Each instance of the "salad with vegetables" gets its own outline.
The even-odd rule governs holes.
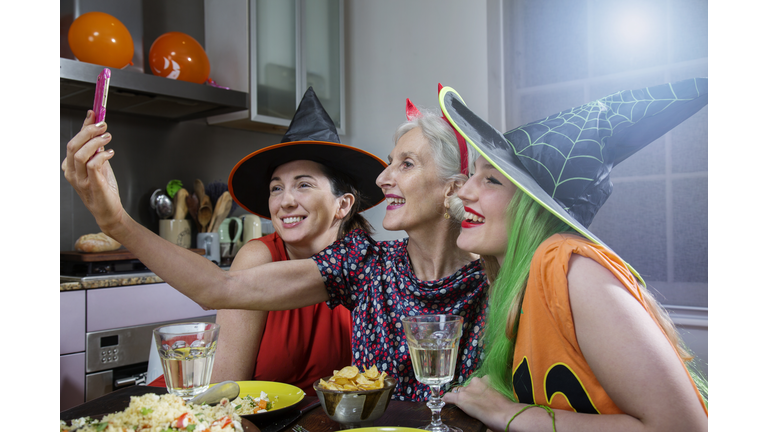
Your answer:
[[[145,395],[132,397],[129,406],[123,411],[107,415],[100,419],[85,417],[73,420],[69,425],[64,421],[60,419],[60,432],[76,431],[81,432],[122,432],[131,431],[164,432],[243,432],[240,416],[235,411],[234,406],[225,399],[216,406],[186,404],[183,399],[177,396],[168,394],[160,395],[150,393]]]
[[[240,415],[247,415],[263,413],[273,409],[275,403],[277,402],[278,396],[274,396],[274,400],[271,400],[266,392],[261,391],[260,396],[255,398],[250,395],[247,395],[243,397],[238,396],[237,398],[231,401],[231,403],[234,407],[235,412]]]

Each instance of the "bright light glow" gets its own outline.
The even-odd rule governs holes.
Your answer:
[[[116,41],[113,37],[111,40],[112,43],[116,43]]]
[[[653,30],[655,26],[663,24],[663,22],[656,22],[647,9],[642,7],[642,3],[629,2],[622,4],[625,7],[617,11],[617,16],[614,22],[615,28],[615,33],[620,43],[625,44],[627,48],[636,48],[645,45],[649,40],[653,38]]]

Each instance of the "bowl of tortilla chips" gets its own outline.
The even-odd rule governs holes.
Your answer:
[[[347,366],[328,377],[322,378],[315,382],[313,386],[324,410],[328,417],[341,424],[343,429],[373,426],[373,422],[382,416],[389,404],[391,393],[395,385],[395,379],[383,372],[379,372],[375,365],[361,372],[356,366]]]

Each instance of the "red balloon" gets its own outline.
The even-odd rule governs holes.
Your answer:
[[[128,30],[123,23],[113,16],[102,12],[89,12],[79,16],[71,25],[68,32],[68,42],[71,50],[77,59],[81,61],[119,69],[131,63],[134,52],[133,40]]]
[[[201,84],[209,78],[210,70],[210,64],[204,49],[193,37],[181,32],[168,32],[158,37],[153,43],[149,52],[149,61],[151,70],[154,75]]]

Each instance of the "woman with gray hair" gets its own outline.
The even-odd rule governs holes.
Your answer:
[[[393,399],[427,401],[430,395],[429,387],[416,381],[401,320],[405,316],[424,314],[453,314],[464,316],[464,327],[455,374],[459,383],[463,382],[479,365],[488,286],[480,259],[456,247],[461,225],[449,214],[450,202],[466,178],[468,160],[466,146],[446,120],[431,112],[421,113],[408,101],[408,121],[398,129],[395,146],[389,157],[390,165],[378,176],[377,183],[388,202],[383,225],[386,230],[406,230],[407,239],[376,242],[365,230],[354,230],[311,258],[268,263],[248,269],[224,271],[203,257],[165,241],[133,220],[122,207],[116,183],[108,161],[115,155],[112,150],[96,151],[111,141],[105,123],[93,124],[93,116],[87,117],[82,129],[67,145],[67,156],[62,165],[65,175],[105,233],[121,243],[167,283],[203,306],[212,309],[284,310],[326,302],[329,307],[344,306],[353,312],[352,346],[353,364],[362,367],[374,366],[396,379]]]

